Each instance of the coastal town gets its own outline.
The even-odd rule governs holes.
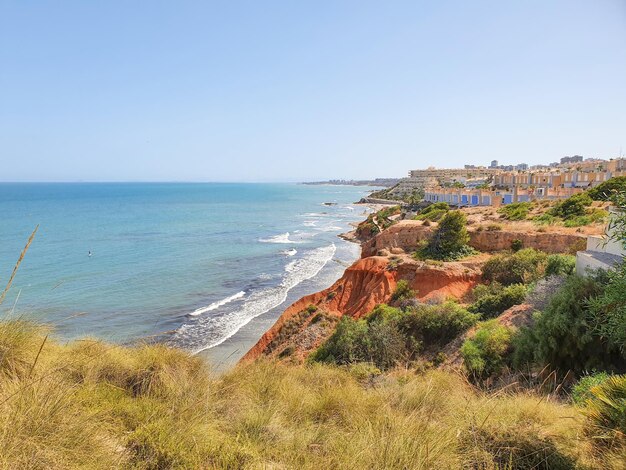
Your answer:
[[[579,155],[562,157],[559,161],[548,165],[529,165],[525,163],[514,165],[499,165],[497,160],[492,161],[489,166],[466,165],[462,168],[440,169],[432,167],[409,171],[408,177],[402,179],[390,188],[378,193],[392,200],[423,199],[430,202],[443,202],[460,206],[494,206],[538,200],[552,200],[565,199],[615,177],[626,175],[626,159],[621,157],[607,159],[589,158],[585,159]]]

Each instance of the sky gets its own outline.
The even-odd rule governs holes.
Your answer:
[[[302,181],[405,176],[409,169],[487,164],[495,158],[502,163],[549,163],[567,155],[608,158],[626,154],[626,0],[428,1],[167,1],[0,1],[0,181]]]

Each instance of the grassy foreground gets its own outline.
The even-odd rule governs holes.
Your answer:
[[[578,409],[532,393],[481,393],[460,376],[440,371],[417,373],[397,370],[373,379],[364,365],[347,368],[323,365],[293,366],[266,361],[240,366],[224,376],[212,377],[204,362],[181,351],[157,345],[128,348],[89,339],[62,345],[49,339],[42,328],[26,322],[0,321],[0,467],[5,468],[425,468],[620,468],[622,462],[614,450],[599,451],[586,432],[585,421]]]

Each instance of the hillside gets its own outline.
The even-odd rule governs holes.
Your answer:
[[[438,371],[393,370],[383,375],[361,365],[347,368],[325,365],[297,366],[262,360],[240,366],[221,377],[212,377],[206,364],[182,352],[161,346],[121,347],[89,339],[63,345],[46,338],[47,332],[23,322],[0,322],[0,398],[3,410],[0,425],[0,468],[60,469],[65,468],[142,468],[146,469],[195,468],[396,468],[622,468],[618,451],[595,445],[593,431],[584,410],[533,391],[487,393],[479,391],[460,375]]]

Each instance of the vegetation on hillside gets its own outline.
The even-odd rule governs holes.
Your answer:
[[[449,205],[445,202],[438,202],[429,205],[423,209],[418,212],[414,218],[414,220],[427,220],[432,222],[439,221],[450,209]]]
[[[564,284],[552,297],[547,307],[535,317],[532,327],[522,329],[515,339],[515,364],[522,369],[526,363],[540,367],[547,365],[563,374],[572,371],[578,373],[591,370],[626,371],[626,351],[620,351],[620,345],[608,339],[618,340],[623,332],[623,326],[619,323],[603,322],[597,327],[593,324],[592,318],[613,316],[613,305],[596,299],[603,299],[607,295],[623,303],[626,298],[626,291],[607,293],[607,288],[610,284],[605,273],[600,273],[596,276],[583,277],[575,275],[569,276]]]
[[[363,319],[355,320],[349,317],[343,317],[332,336],[310,357],[312,361],[331,363],[343,365],[360,362],[368,362],[383,370],[391,369],[400,363],[406,363],[416,359],[423,350],[435,346],[441,347],[477,322],[479,315],[471,313],[454,302],[446,302],[441,304],[432,305],[422,304],[409,304],[401,308],[379,305]]]
[[[588,190],[587,193],[591,199],[598,201],[606,201],[611,199],[614,194],[619,193],[626,194],[626,176],[620,176],[611,178],[595,187]]]
[[[619,455],[613,447],[595,445],[592,422],[609,423],[606,412],[587,418],[584,410],[530,393],[510,394],[486,394],[475,389],[459,375],[436,371],[417,374],[399,370],[383,376],[374,369],[355,366],[343,368],[318,364],[296,366],[263,360],[239,366],[222,377],[212,377],[202,360],[162,346],[120,347],[89,339],[64,345],[46,339],[46,331],[26,323],[5,321],[0,329],[0,343],[6,356],[0,371],[0,398],[3,410],[0,421],[0,466],[4,468],[138,468],[142,469],[211,468],[437,468],[569,468],[576,465],[618,469]]]
[[[469,235],[466,228],[467,220],[465,215],[462,211],[456,210],[447,212],[442,218],[434,232],[424,246],[416,252],[416,257],[423,259],[430,259],[448,261],[459,259],[475,252],[468,244],[469,240]]]
[[[401,210],[400,206],[390,206],[368,215],[367,219],[358,225],[356,231],[359,236],[368,235],[375,235],[380,233],[381,229],[384,230],[393,224],[395,222],[389,217],[400,214]]]

